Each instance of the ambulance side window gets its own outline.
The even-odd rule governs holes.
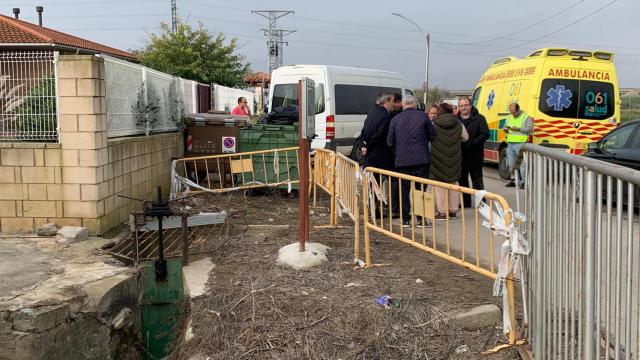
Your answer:
[[[473,94],[472,97],[472,106],[476,108],[477,110],[478,106],[477,105],[478,103],[481,91],[481,87],[479,87],[475,89]]]

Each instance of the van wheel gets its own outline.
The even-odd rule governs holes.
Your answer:
[[[510,180],[511,176],[506,152],[506,148],[503,148],[499,153],[499,166],[498,168],[500,177],[504,180]]]

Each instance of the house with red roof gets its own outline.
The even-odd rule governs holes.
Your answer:
[[[35,24],[0,14],[0,51],[15,50],[43,50],[58,51],[62,54],[104,54],[130,61],[137,62],[137,58],[134,54],[88,40]]]

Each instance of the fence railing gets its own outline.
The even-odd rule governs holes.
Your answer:
[[[639,339],[640,321],[639,310],[640,246],[637,242],[639,225],[634,209],[640,205],[638,187],[640,183],[640,172],[627,168],[561,152],[553,149],[527,144],[524,148],[527,168],[525,204],[531,253],[526,264],[524,282],[529,305],[527,311],[529,322],[528,333],[536,359],[640,359]]]
[[[58,142],[58,125],[57,74],[56,66],[58,53],[53,51],[9,51],[0,53],[0,141],[19,141]]]
[[[494,238],[494,232],[508,237],[512,216],[512,212],[506,200],[499,195],[380,169],[367,167],[362,180],[362,203],[364,211],[364,239],[365,267],[372,267],[370,232],[374,231],[495,280],[494,295],[504,297],[505,309],[509,321],[504,324],[503,331],[509,334],[509,344],[516,344],[516,329],[514,290],[510,239],[499,244]],[[458,204],[462,203],[463,194],[473,195],[478,204],[469,211],[458,211]],[[397,197],[399,213],[398,219],[393,219],[393,202]],[[442,221],[436,220],[436,212],[443,213]],[[397,183],[397,195],[392,195],[396,188]]]
[[[177,159],[172,162],[172,199],[184,193],[206,192],[219,193],[237,190],[280,186],[290,190],[299,183],[298,163],[298,147],[294,147],[275,149],[248,152]]]

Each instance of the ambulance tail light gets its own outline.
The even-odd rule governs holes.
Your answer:
[[[335,138],[335,128],[334,115],[328,115],[326,118],[326,138],[327,140],[331,140]]]

